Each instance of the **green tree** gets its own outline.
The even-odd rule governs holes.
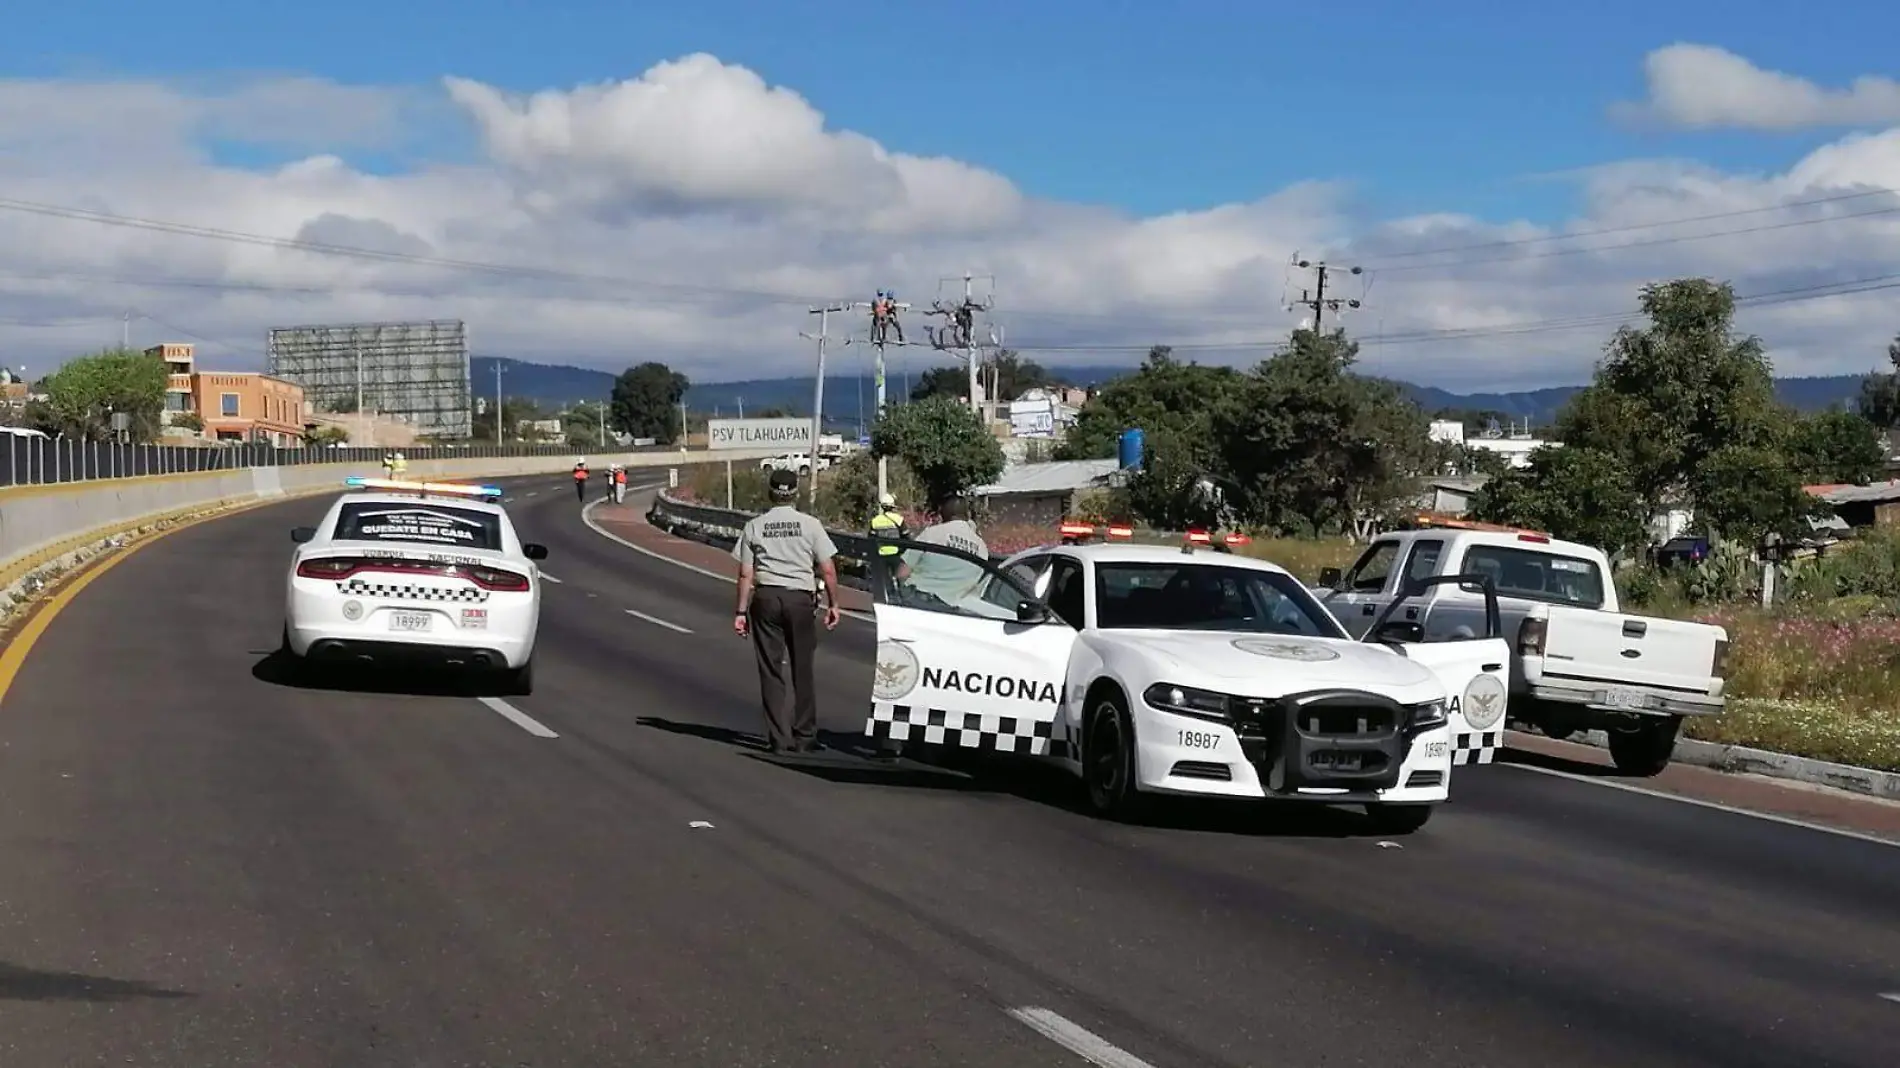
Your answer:
[[[1805,519],[1827,514],[1826,506],[1805,492],[1788,455],[1774,448],[1740,445],[1715,450],[1692,474],[1691,485],[1696,503],[1697,522],[1703,529],[1727,539],[1754,546],[1770,531],[1787,538],[1807,533]]]
[[[1440,469],[1450,461],[1450,449],[1430,441],[1430,418],[1393,383],[1353,374],[1358,348],[1340,330],[1324,335],[1305,329],[1295,331],[1287,345],[1245,378],[1230,402],[1221,404],[1210,416],[1210,429],[1221,469],[1244,497],[1235,503],[1247,519],[1285,534],[1347,529],[1362,533],[1414,496],[1418,477]]]
[[[935,509],[952,497],[995,480],[1004,469],[1005,457],[1000,445],[975,413],[950,397],[934,396],[919,402],[889,408],[872,429],[871,452],[874,457],[900,457],[921,483],[929,505]]]
[[[159,434],[168,374],[161,359],[130,349],[110,349],[69,361],[42,383],[46,398],[46,416],[59,432],[71,437],[98,441],[112,438],[111,416],[120,412],[129,416],[128,439],[134,442],[151,442]]]
[[[1155,346],[1137,371],[1108,383],[1081,409],[1076,423],[1057,452],[1057,459],[1092,459],[1116,457],[1121,431],[1133,428],[1143,429],[1148,450],[1157,450],[1170,440],[1195,450],[1209,445],[1209,420],[1214,407],[1232,398],[1242,386],[1243,375],[1234,368],[1207,366],[1177,361],[1168,346]]]
[[[1879,433],[1861,415],[1837,409],[1803,416],[1791,415],[1784,450],[1793,475],[1806,485],[1848,483],[1864,485],[1880,475],[1885,469],[1886,452]]]
[[[612,390],[609,420],[610,428],[641,438],[652,438],[666,443],[681,440],[684,432],[679,406],[690,384],[689,378],[662,363],[648,361],[628,369],[617,378]]]
[[[1647,542],[1647,509],[1618,455],[1589,447],[1546,446],[1531,451],[1526,468],[1513,469],[1493,477],[1473,496],[1468,513],[1472,519],[1545,531],[1558,538],[1586,543],[1612,553],[1639,547]]]
[[[1871,373],[1863,378],[1857,405],[1857,413],[1878,430],[1888,430],[1900,425],[1900,335],[1886,349],[1891,371]]]
[[[1558,436],[1567,446],[1597,450],[1617,457],[1651,515],[1661,510],[1675,492],[1692,492],[1691,477],[1718,450],[1731,447],[1774,447],[1782,408],[1775,400],[1771,368],[1759,339],[1733,334],[1734,293],[1731,286],[1704,279],[1682,279],[1643,287],[1639,303],[1650,324],[1643,328],[1622,327],[1613,338],[1590,386],[1578,393],[1559,418]]]
[[[1060,383],[1062,379],[1032,360],[1025,360],[1015,351],[1002,349],[978,370],[987,386],[994,376],[995,400],[1012,400],[1031,389]],[[925,373],[912,386],[910,400],[915,401],[934,396],[946,396],[969,401],[968,366],[934,367]]]

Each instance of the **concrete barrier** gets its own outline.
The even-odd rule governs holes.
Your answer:
[[[245,468],[93,481],[0,488],[0,590],[10,591],[40,569],[59,565],[88,547],[182,516],[218,511],[260,501],[341,492],[343,480],[351,475],[382,476],[382,468],[372,460],[347,463]],[[405,477],[420,480],[484,479],[561,473],[571,467],[570,455],[416,460],[409,464]],[[729,453],[648,452],[590,457],[596,473],[616,462],[631,469],[686,468],[728,460],[757,460],[773,453],[748,451]]]

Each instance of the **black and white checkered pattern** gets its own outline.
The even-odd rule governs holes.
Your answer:
[[[451,602],[480,603],[489,600],[488,592],[472,585],[452,587],[427,586],[403,583],[390,583],[370,582],[359,579],[352,579],[339,584],[339,592],[347,595],[380,599],[431,602]]]
[[[965,712],[874,702],[864,733],[880,740],[912,741],[986,751],[1043,756],[1049,753],[1054,727],[1053,715],[1047,720],[987,713]]]
[[[1453,765],[1492,763],[1497,752],[1502,746],[1503,730],[1493,732],[1460,734],[1454,736]]]

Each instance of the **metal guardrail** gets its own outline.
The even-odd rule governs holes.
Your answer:
[[[653,525],[669,532],[718,542],[724,548],[736,541],[744,525],[759,513],[682,502],[672,498],[663,490],[656,495],[648,513],[648,519]],[[881,541],[866,534],[845,532],[827,528],[847,563],[876,557]],[[999,563],[1007,557],[991,554],[992,563]]]
[[[0,486],[52,484],[253,467],[278,467],[336,463],[379,463],[389,451],[400,451],[410,461],[477,458],[521,458],[545,456],[584,456],[604,451],[566,446],[450,446],[391,449],[368,447],[309,448],[285,449],[253,443],[210,444],[198,446],[126,445],[0,434]],[[656,446],[631,449],[611,449],[614,454],[677,451]]]

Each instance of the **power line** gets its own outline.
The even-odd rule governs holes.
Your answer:
[[[1309,308],[1314,314],[1313,329],[1314,333],[1323,333],[1323,314],[1327,309],[1339,314],[1343,308],[1358,309],[1362,303],[1357,299],[1327,298],[1325,294],[1328,277],[1331,272],[1338,269],[1322,261],[1316,263],[1303,259],[1297,259],[1297,252],[1295,266],[1303,270],[1310,269],[1316,273],[1316,287],[1311,291],[1302,288],[1302,298],[1292,303]],[[1352,266],[1347,269],[1350,275],[1357,276],[1363,273],[1360,266]]]
[[[1900,196],[1900,189],[1877,188],[1869,190],[1747,209],[1742,209],[1642,223],[1526,238],[1502,240],[1397,253],[1368,257],[1367,261],[1375,264],[1386,261],[1512,247],[1571,240],[1755,215],[1880,196]],[[1813,222],[1831,221],[1835,216]]]

